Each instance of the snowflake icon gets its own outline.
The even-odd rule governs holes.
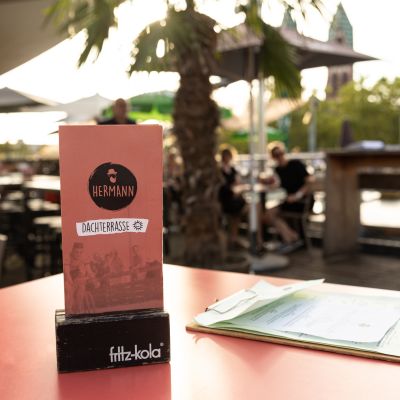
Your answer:
[[[143,222],[139,220],[135,220],[132,225],[134,230],[139,231],[141,231],[143,228]]]

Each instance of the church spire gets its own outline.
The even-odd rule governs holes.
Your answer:
[[[329,41],[334,42],[338,42],[350,47],[353,48],[353,29],[351,24],[341,3],[340,2],[337,11],[332,21],[329,32]],[[353,68],[352,64],[346,65],[332,66],[328,68],[328,82],[327,87],[329,88],[327,92],[327,97],[335,97],[342,86],[353,80]]]
[[[297,31],[297,25],[293,18],[292,17],[290,11],[287,9],[285,12],[282,23],[281,27],[296,31]]]
[[[351,24],[343,7],[342,3],[339,4],[337,11],[332,21],[329,31],[329,41],[335,41],[340,42],[347,45],[353,49],[353,29]]]

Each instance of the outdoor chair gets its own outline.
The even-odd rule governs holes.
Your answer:
[[[1,282],[3,266],[5,256],[6,246],[8,238],[6,235],[0,234],[0,280]]]
[[[317,192],[324,192],[324,180],[317,179],[310,184],[309,194],[304,198],[305,203],[304,212],[299,213],[293,212],[282,212],[281,216],[298,232],[304,241],[306,246],[307,250],[311,250],[312,244],[311,237],[309,231],[309,225],[311,221],[311,217],[313,216],[313,210],[314,200]]]
[[[308,194],[304,200],[304,212],[296,212],[282,211],[280,215],[284,219],[288,222],[291,227],[298,232],[299,235],[304,242],[307,250],[311,250],[312,246],[311,238],[308,234],[308,224],[310,215],[312,212],[312,208],[314,200],[312,194]]]
[[[54,274],[62,271],[61,237],[61,216],[45,216],[34,218],[32,225],[32,232],[28,235],[29,239],[29,245],[27,249],[27,269],[28,281],[38,276],[45,276]]]

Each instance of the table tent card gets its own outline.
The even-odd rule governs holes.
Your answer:
[[[162,257],[162,130],[160,126],[145,126],[110,125],[106,126],[60,126],[60,162],[62,225],[62,241],[65,299],[65,311],[56,312],[58,363],[59,371],[66,371],[116,367],[154,362],[169,361],[169,317],[163,310]]]

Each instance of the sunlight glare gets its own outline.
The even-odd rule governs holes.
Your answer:
[[[159,58],[163,58],[165,54],[165,41],[162,39],[161,38],[158,42],[156,50],[156,56]]]

